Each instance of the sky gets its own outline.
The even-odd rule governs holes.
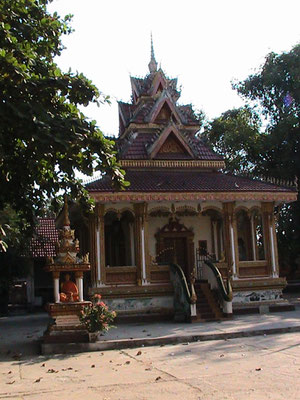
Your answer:
[[[50,12],[57,11],[59,15],[73,14],[72,26],[75,31],[62,39],[66,48],[56,60],[57,64],[66,72],[69,68],[83,73],[106,95],[110,95],[112,104],[99,107],[92,105],[82,110],[90,118],[95,120],[105,135],[118,135],[118,115],[117,100],[130,102],[131,89],[129,75],[143,77],[148,73],[148,65],[150,58],[150,34],[153,34],[155,57],[168,77],[178,78],[178,83],[182,88],[182,95],[179,100],[180,104],[193,104],[195,110],[203,110],[209,119],[214,118],[229,109],[243,105],[243,101],[231,87],[231,81],[242,80],[255,71],[263,64],[266,55],[272,51],[277,52],[288,51],[300,41],[300,0],[295,0],[179,0],[56,0],[47,7]]]

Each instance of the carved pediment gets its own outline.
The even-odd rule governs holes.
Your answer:
[[[59,262],[62,263],[67,264],[71,264],[76,263],[76,254],[74,258],[68,251],[65,256],[62,258],[60,258]]]
[[[171,217],[169,220],[168,224],[164,225],[160,230],[158,233],[159,234],[172,233],[186,233],[193,234],[192,230],[188,229],[185,225],[180,223],[178,218],[174,217],[176,218]]]
[[[183,147],[176,141],[175,137],[172,137],[171,134],[165,142],[164,142],[159,151],[158,154],[167,153],[173,153],[182,154],[186,153]]]

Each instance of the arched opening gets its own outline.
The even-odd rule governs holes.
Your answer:
[[[237,227],[237,233],[238,249],[239,261],[251,261],[255,258],[253,256],[252,233],[251,220],[248,213],[244,210],[239,210],[236,215]]]
[[[209,216],[211,221],[211,240],[212,244],[211,249],[211,254],[215,260],[221,262],[225,261],[224,233],[224,227],[223,216],[221,212],[215,209],[209,209],[203,212],[203,216]],[[199,242],[199,249],[200,253],[204,253],[203,249],[201,251],[201,245]],[[202,246],[203,247],[203,243]]]
[[[251,218],[253,237],[253,249],[254,259],[257,260],[265,260],[265,253],[264,232],[263,221],[261,212],[257,209],[256,209],[252,212],[251,217]]]
[[[106,214],[104,219],[105,223],[104,229],[105,237],[105,262],[107,267],[124,266],[131,266],[135,265],[135,249],[134,236],[135,238],[134,229],[134,215],[129,211],[125,211],[120,214],[112,211]]]

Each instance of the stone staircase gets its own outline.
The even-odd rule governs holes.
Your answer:
[[[196,305],[197,309],[197,316],[195,320],[197,322],[203,321],[204,322],[215,321],[219,321],[224,319],[223,312],[220,307],[215,293],[211,289],[210,284],[206,281],[202,280],[200,281],[196,281],[194,285],[197,297],[197,301]]]

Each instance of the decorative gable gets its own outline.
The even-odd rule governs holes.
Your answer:
[[[166,90],[167,83],[166,85],[166,80],[161,71],[158,71],[154,79],[152,84],[151,95],[154,96],[159,93],[161,93],[165,88]]]
[[[172,153],[177,153],[182,154],[186,153],[185,149],[182,146],[176,139],[175,135],[173,134],[174,133],[170,134],[166,141],[163,144],[159,150],[157,154]]]
[[[159,155],[164,156],[168,154],[174,154],[184,155],[190,158],[194,158],[194,155],[188,144],[185,141],[177,128],[174,124],[171,124],[163,131],[157,139],[151,146],[148,150],[148,153],[151,159],[153,159],[157,157],[160,158]]]
[[[163,96],[158,102],[155,106],[150,116],[150,120],[149,122],[161,124],[163,123],[165,124],[172,120],[177,123],[181,124],[181,121],[179,116],[176,110],[176,108],[173,104],[170,99]]]

